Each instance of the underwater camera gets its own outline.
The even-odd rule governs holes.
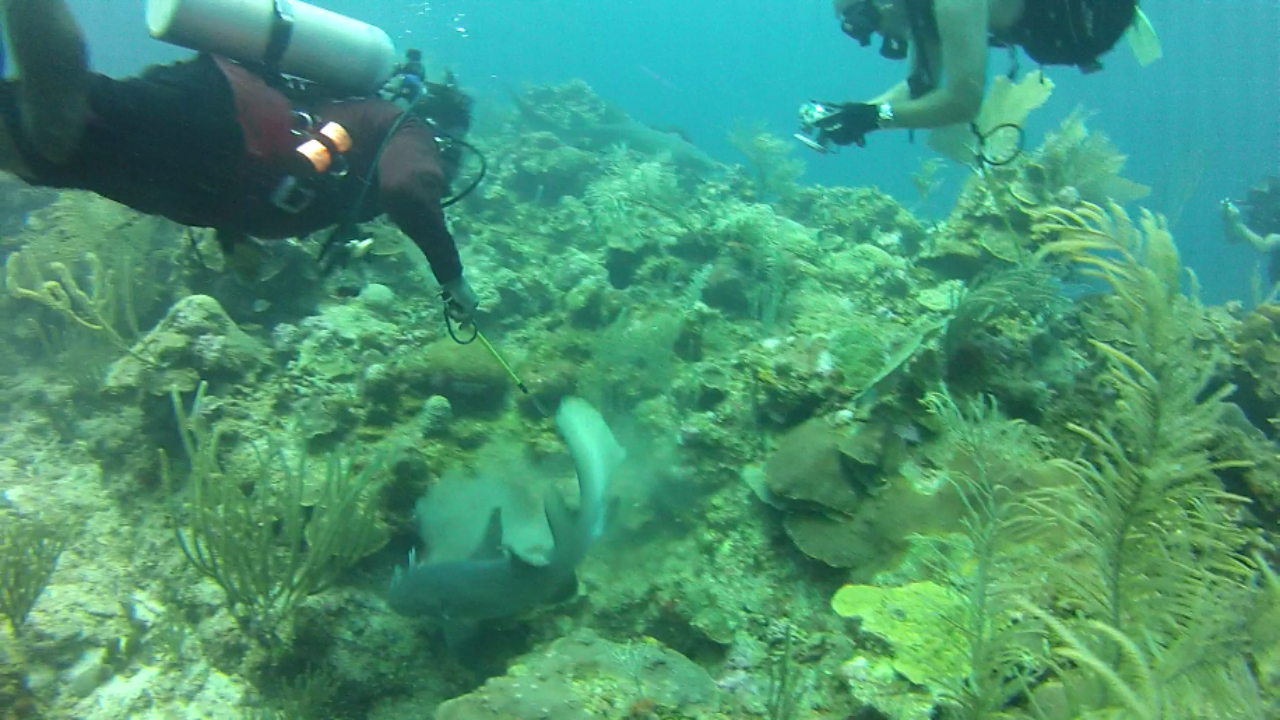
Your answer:
[[[835,152],[825,132],[819,125],[825,120],[840,111],[840,107],[815,101],[810,101],[801,106],[799,113],[801,131],[792,136],[814,151],[824,154]]]

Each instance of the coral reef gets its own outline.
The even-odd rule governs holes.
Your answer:
[[[882,646],[885,653],[874,658],[859,653],[846,662],[842,671],[853,695],[862,703],[892,717],[907,719],[928,718],[938,698],[943,697],[968,673],[968,641],[953,620],[963,614],[963,598],[952,590],[930,582],[917,582],[890,589],[861,585],[848,585],[840,589],[832,598],[832,609],[841,617],[858,620],[859,631],[871,637],[859,643],[861,647]]]
[[[971,177],[945,222],[931,223],[876,188],[806,186],[781,141],[744,124],[734,136],[748,167],[721,165],[676,133],[648,127],[579,82],[523,89],[477,140],[491,159],[488,183],[448,212],[481,304],[480,337],[446,325],[421,257],[388,222],[367,223],[370,254],[326,277],[314,268],[315,239],[273,244],[264,277],[250,284],[226,272],[210,239],[75,192],[20,197],[0,213],[10,292],[0,299],[0,515],[75,519],[56,564],[5,530],[5,577],[23,581],[4,611],[22,617],[0,640],[0,705],[49,718],[205,717],[758,719],[927,718],[1265,717],[1277,704],[1275,547],[1279,312],[1203,307],[1163,220],[1119,208],[1139,195],[1116,148],[1074,114],[1036,150]],[[444,552],[439,531],[420,544],[414,503],[431,492],[470,497],[455,477],[493,477],[527,499],[574,471],[547,411],[573,393],[602,411],[629,456],[609,488],[606,529],[582,565],[573,598],[483,626],[469,643],[450,649],[438,627],[393,615],[384,600],[392,569],[410,553]],[[492,549],[536,564],[540,556],[513,546]]]
[[[481,689],[442,704],[434,716],[439,720],[535,720],[584,720],[606,716],[632,718],[682,717],[691,720],[712,720],[719,717],[719,689],[703,668],[648,637],[629,641],[623,644],[609,642],[588,631],[579,631],[555,641],[535,656],[517,660],[505,676],[489,680]]]
[[[1095,204],[1110,202],[1124,205],[1145,197],[1150,190],[1119,175],[1127,161],[1106,135],[1089,130],[1086,126],[1087,114],[1078,109],[1062,122],[1057,130],[1046,137],[1043,145],[1027,159],[1026,165],[1020,169],[1020,178],[1017,188],[1012,191],[1016,197],[1037,199],[1040,204],[1056,202],[1060,204],[1065,197]]]
[[[195,390],[201,379],[220,385],[252,381],[257,372],[265,369],[266,351],[262,344],[242,331],[212,297],[191,294],[175,303],[164,318],[130,352],[111,367],[105,380],[105,388],[120,393],[136,393],[145,396],[164,396],[172,389],[188,392]]]
[[[1241,323],[1232,341],[1231,352],[1233,363],[1232,381],[1237,385],[1238,391],[1233,397],[1253,425],[1270,437],[1275,438],[1280,420],[1280,305],[1262,305],[1249,314]]]
[[[792,157],[795,147],[788,139],[769,134],[763,124],[746,125],[741,123],[730,132],[729,140],[747,161],[754,186],[756,197],[762,200],[785,198],[799,190],[798,183],[805,170],[803,161]]]
[[[0,531],[0,612],[6,619],[13,634],[17,635],[31,610],[50,580],[66,542],[67,530],[40,519],[26,519],[5,513]]]
[[[176,387],[171,393],[180,435],[190,464],[184,507],[179,508],[177,539],[184,556],[197,571],[217,583],[247,634],[267,645],[280,644],[284,625],[298,602],[333,585],[343,572],[386,542],[377,516],[370,508],[370,498],[382,480],[383,467],[376,459],[357,471],[354,461],[335,454],[324,459],[324,477],[312,478],[304,458],[293,464],[274,443],[255,451],[258,466],[244,473],[223,469],[220,458],[222,433],[202,415],[206,384],[200,384],[189,412],[184,408]],[[178,492],[166,463],[163,470],[170,492]]]
[[[1076,110],[1032,152],[1020,154],[1007,165],[982,168],[982,172],[969,179],[945,224],[945,231],[931,235],[922,252],[922,261],[947,276],[968,280],[995,261],[1021,265],[1029,259],[1035,247],[1048,239],[1034,228],[1041,213],[1058,208],[1072,209],[1081,203],[1129,203],[1146,196],[1148,189],[1119,175],[1127,161],[1105,135],[1089,131],[1085,125],[1086,114]]]

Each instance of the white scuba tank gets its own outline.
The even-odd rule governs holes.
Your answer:
[[[393,73],[398,59],[390,36],[379,28],[297,0],[146,0],[146,18],[149,32],[153,38],[194,50],[214,53],[243,62],[261,62],[276,66],[279,71],[325,85],[339,92],[355,95],[373,94]]]

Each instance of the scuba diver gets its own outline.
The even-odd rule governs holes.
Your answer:
[[[1258,252],[1269,257],[1269,277],[1272,283],[1280,283],[1280,176],[1271,176],[1251,188],[1246,199],[1237,203],[1229,199],[1221,201],[1221,208],[1224,225],[1224,232],[1229,243],[1234,244],[1245,242]],[[1240,206],[1244,206],[1243,213]]]
[[[981,108],[986,90],[988,47],[1020,48],[1039,65],[1073,65],[1088,73],[1100,69],[1099,57],[1110,50],[1131,27],[1137,28],[1144,47],[1134,46],[1143,65],[1159,56],[1158,42],[1135,0],[832,0],[844,33],[866,47],[876,32],[882,36],[881,55],[891,59],[911,58],[908,78],[877,97],[862,103],[808,103],[801,108],[802,142],[819,152],[829,152],[832,145],[864,145],[867,133],[883,129],[931,129],[974,121]]]
[[[453,321],[470,322],[478,305],[447,225],[443,208],[470,122],[471,99],[452,84],[424,83],[410,113],[375,93],[394,68],[394,49],[385,33],[352,20],[321,26],[333,14],[276,18],[267,57],[238,61],[218,52],[219,37],[197,43],[203,28],[151,28],[153,36],[178,34],[200,53],[192,60],[148,68],[135,78],[117,79],[90,72],[82,33],[64,0],[0,0],[0,17],[19,76],[0,85],[0,167],[34,186],[88,190],[147,214],[160,215],[184,225],[213,229],[231,267],[251,278],[264,253],[257,239],[286,239],[336,227],[324,249],[338,252],[357,247],[355,225],[385,213],[425,254]],[[289,66],[310,53],[288,54],[289,45],[316,41],[325,39],[336,62],[312,74],[331,77],[331,94],[322,79]],[[293,93],[283,78],[283,73],[312,80],[320,92]],[[353,77],[371,66],[377,69],[366,77]]]
[[[417,101],[426,88],[426,71],[422,61],[421,51],[416,49],[410,49],[406,51],[405,60],[395,68],[392,79],[385,84],[379,94],[384,99],[394,102],[406,102],[406,107]]]

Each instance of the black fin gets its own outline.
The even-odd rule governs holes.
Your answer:
[[[443,629],[447,646],[452,649],[456,649],[476,636],[479,629],[478,623],[471,621],[456,621],[450,620],[444,622]]]
[[[575,573],[571,573],[554,591],[548,598],[549,604],[558,604],[568,602],[577,597],[578,591],[578,580]]]
[[[558,547],[565,543],[570,541],[573,533],[573,525],[576,519],[575,515],[569,510],[562,495],[553,488],[548,488],[543,497],[544,510],[554,543]]]
[[[495,507],[490,513],[484,537],[472,555],[473,560],[497,558],[506,554],[503,544],[503,534],[501,512],[501,507]]]

